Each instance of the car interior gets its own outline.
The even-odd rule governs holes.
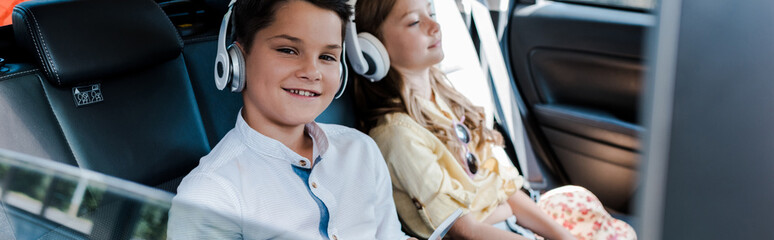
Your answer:
[[[508,53],[511,57],[511,68],[525,105],[532,112],[526,122],[528,131],[532,130],[533,147],[547,150],[541,151],[553,174],[567,182],[585,187],[596,194],[607,207],[622,213],[630,213],[631,199],[635,191],[641,147],[639,137],[643,129],[638,116],[643,84],[643,47],[645,31],[653,26],[654,19],[651,13],[547,1],[537,5],[518,6],[511,18]]]
[[[242,102],[241,95],[217,90],[213,83],[213,67],[219,23],[227,8],[227,0],[142,0],[108,1],[34,0],[20,3],[13,8],[12,25],[0,26],[0,113],[0,148],[65,165],[84,169],[174,194],[179,183],[233,126]],[[643,127],[639,114],[643,90],[645,32],[656,23],[651,9],[654,4],[634,5],[598,4],[581,1],[516,0],[510,1],[436,1],[436,8],[456,7],[453,15],[440,16],[456,24],[450,27],[441,22],[445,34],[462,34],[466,42],[458,53],[451,54],[442,68],[461,91],[483,91],[486,97],[477,99],[497,116],[492,124],[508,137],[507,151],[521,172],[529,171],[528,180],[533,189],[540,191],[567,184],[583,186],[595,193],[614,216],[630,222],[632,199],[637,190]],[[138,216],[142,208],[108,196],[102,205],[93,208],[94,226],[90,232],[79,232],[62,225],[28,220],[41,213],[29,213],[6,204],[5,209],[16,213],[10,218],[49,231],[31,231],[35,238],[68,238],[130,239],[136,226],[123,217],[127,212]],[[316,120],[355,127],[351,87]],[[483,54],[487,40],[475,33],[491,24],[496,32],[505,74],[498,74],[495,62]],[[510,111],[523,120],[524,134],[513,134],[498,97],[507,95],[514,102]],[[527,157],[520,160],[514,147],[522,136],[528,147]],[[500,89],[493,95],[488,88],[504,77],[511,89]],[[486,75],[468,89],[464,74]],[[486,7],[484,21],[473,9]],[[0,174],[8,182],[12,174]],[[535,165],[526,169],[527,158]]]

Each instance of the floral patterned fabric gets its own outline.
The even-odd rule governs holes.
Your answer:
[[[537,204],[545,212],[561,225],[567,229],[579,240],[622,240],[637,239],[636,234],[633,228],[625,222],[614,218],[606,211],[601,203],[594,194],[582,187],[576,186],[564,186],[547,192],[541,197]]]

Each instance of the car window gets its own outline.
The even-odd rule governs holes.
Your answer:
[[[605,6],[610,7],[630,9],[639,10],[644,10],[648,11],[653,9],[655,6],[655,0],[555,0],[557,1],[568,2],[581,3],[595,5]]]
[[[28,0],[11,0],[7,1],[0,1],[0,26],[4,26],[9,25],[12,23],[12,17],[13,7],[20,3],[26,1],[30,1]]]
[[[84,239],[90,238],[105,239],[166,239],[167,213],[171,205],[172,194],[101,174],[48,160],[33,157],[0,149],[0,206],[0,230],[10,222],[12,234],[19,239],[39,239],[43,234],[53,238]],[[6,232],[0,231],[0,239],[9,239]]]

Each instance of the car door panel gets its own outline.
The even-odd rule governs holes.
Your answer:
[[[509,45],[511,65],[521,95],[528,108],[531,128],[536,130],[541,148],[548,152],[543,154],[552,165],[559,165],[562,174],[567,177],[567,183],[586,187],[597,195],[606,207],[625,213],[629,212],[630,199],[635,189],[640,146],[639,136],[643,130],[638,121],[639,106],[644,68],[642,54],[643,39],[646,29],[653,25],[653,17],[650,13],[550,1],[538,1],[538,4],[518,4],[510,19],[509,32]]]
[[[637,60],[617,57],[613,57],[590,53],[582,53],[563,50],[541,49],[535,49],[530,52],[529,56],[531,77],[535,85],[540,102],[555,104],[561,104],[581,106],[606,112],[615,115],[611,116],[630,122],[636,122],[636,109],[641,87],[640,77],[643,69]]]
[[[632,151],[639,151],[640,147],[640,141],[638,137],[643,130],[640,126],[624,121],[618,119],[604,112],[588,110],[555,104],[539,104],[534,106],[534,112],[542,126],[565,132],[577,136],[582,136],[587,139],[593,140],[597,142],[615,147]]]

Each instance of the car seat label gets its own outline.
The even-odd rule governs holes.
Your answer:
[[[102,86],[98,83],[99,84],[94,84],[86,86],[82,86],[74,87],[72,89],[74,100],[77,107],[80,107],[104,101],[100,87]]]

